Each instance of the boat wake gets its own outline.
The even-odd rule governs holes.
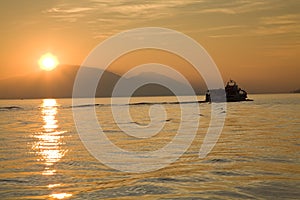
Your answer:
[[[112,106],[136,106],[153,105],[161,105],[168,104],[166,105],[179,104],[189,104],[204,103],[208,103],[205,101],[186,101],[184,102],[141,102],[125,104],[87,104],[71,106],[63,107],[66,108],[78,108],[91,107],[95,107]]]

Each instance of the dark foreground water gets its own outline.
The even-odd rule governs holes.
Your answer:
[[[281,94],[279,95],[250,95],[256,101],[250,102],[228,103],[227,106],[225,126],[217,144],[207,157],[200,159],[198,153],[210,121],[210,104],[200,104],[200,113],[192,112],[191,119],[195,115],[200,116],[200,123],[195,140],[187,151],[176,162],[156,171],[144,173],[128,173],[109,168],[90,155],[83,145],[74,126],[71,103],[71,99],[41,100],[0,100],[0,199],[142,199],[300,199],[300,94]],[[178,104],[163,104],[168,114],[165,122],[165,126],[159,134],[147,139],[137,139],[123,133],[115,123],[111,114],[111,106],[106,105],[110,99],[97,99],[96,113],[100,123],[108,138],[119,147],[131,151],[152,151],[163,147],[171,141],[180,123],[180,112]],[[149,123],[148,111],[151,104],[134,104],[129,107],[133,119],[124,123],[133,123],[145,125]],[[157,97],[153,98],[134,98],[132,102],[173,102],[177,100],[173,97]],[[185,104],[193,109],[195,103]]]

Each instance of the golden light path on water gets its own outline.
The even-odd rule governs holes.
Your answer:
[[[72,99],[45,100],[41,99],[25,100],[0,100],[0,164],[1,168],[0,185],[1,190],[0,199],[47,199],[51,200],[88,199],[131,199],[136,200],[175,199],[299,199],[300,194],[299,185],[299,156],[300,94],[266,94],[254,95],[250,94],[254,101],[228,103],[226,122],[222,134],[212,152],[204,160],[198,157],[199,150],[210,123],[211,113],[211,104],[200,104],[200,112],[190,113],[191,118],[201,116],[200,123],[196,138],[187,151],[174,163],[160,170],[147,173],[125,173],[114,170],[102,164],[92,157],[85,148],[76,131],[72,113]],[[96,116],[108,139],[117,146],[128,151],[154,151],[163,147],[171,141],[176,135],[181,117],[179,104],[164,104],[167,115],[165,126],[160,133],[148,139],[142,139],[131,137],[122,132],[113,118],[110,106],[96,106]],[[152,105],[144,104],[130,105],[131,119],[124,121],[127,125],[134,124],[148,125],[150,121],[149,110]],[[132,103],[155,102],[176,102],[176,97],[132,97]],[[101,105],[109,104],[111,99],[98,98],[95,103]],[[6,106],[17,106],[21,109],[11,109]],[[192,108],[196,105],[192,103],[184,105]],[[76,108],[84,111],[91,108],[81,107]],[[202,95],[200,99],[206,98]],[[121,105],[116,107],[125,107]]]
[[[39,156],[40,157],[36,160],[43,163],[45,167],[42,174],[46,176],[51,176],[56,174],[55,164],[64,156],[67,150],[63,148],[64,143],[62,142],[63,134],[67,131],[60,131],[59,128],[56,117],[58,110],[58,105],[55,99],[44,99],[41,108],[41,114],[43,121],[43,131],[37,133],[33,136],[38,140],[34,144],[32,148],[36,151]],[[49,196],[57,199],[63,199],[72,196],[72,194],[64,193],[54,193]],[[54,188],[60,186],[60,184],[51,184],[47,186],[49,189]]]

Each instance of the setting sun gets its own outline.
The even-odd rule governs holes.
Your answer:
[[[57,56],[55,56],[50,53],[46,53],[48,54],[44,54],[39,60],[39,65],[42,70],[50,71],[56,68],[59,63],[56,57]]]

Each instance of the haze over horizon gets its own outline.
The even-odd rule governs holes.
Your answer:
[[[56,56],[60,64],[75,65],[80,65],[92,49],[110,36],[129,29],[144,27],[163,27],[173,29],[183,33],[194,39],[206,49],[216,63],[225,82],[231,78],[237,81],[243,88],[252,93],[289,92],[300,88],[300,81],[298,77],[300,73],[300,41],[300,2],[295,0],[282,1],[276,0],[272,1],[262,0],[227,1],[223,0],[213,1],[206,0],[198,1],[177,1],[159,2],[113,1],[88,0],[83,2],[78,0],[61,2],[57,0],[47,2],[34,0],[22,1],[13,0],[1,2],[0,36],[0,79],[26,74],[36,73],[39,69],[38,62],[41,56],[49,52]],[[154,61],[168,65],[184,72],[191,82],[197,81],[199,77],[195,77],[191,65],[182,59],[175,58],[176,56],[168,55],[160,56],[161,52],[134,52],[120,58],[113,63],[110,70],[117,74],[123,74],[130,68],[140,64]]]

